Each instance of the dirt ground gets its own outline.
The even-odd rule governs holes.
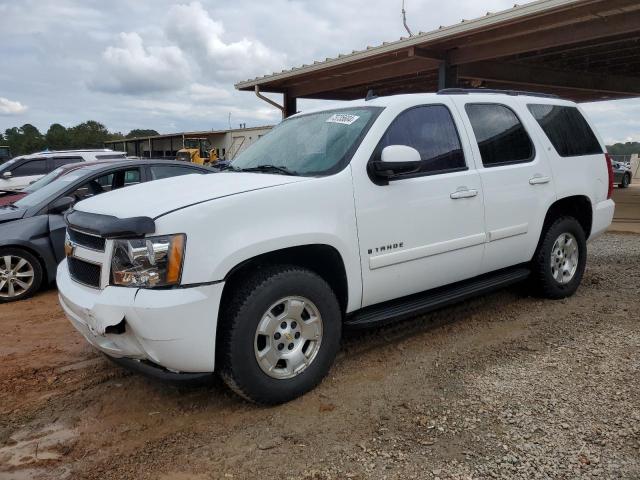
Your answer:
[[[573,298],[554,302],[528,297],[521,287],[503,291],[375,332],[348,334],[331,374],[315,391],[286,405],[266,409],[248,404],[228,392],[217,380],[198,386],[168,385],[126,372],[93,351],[65,320],[52,290],[24,302],[0,307],[0,479],[143,479],[179,480],[269,478],[291,479],[530,478],[640,478],[640,236],[611,233],[591,244],[588,268],[582,286]]]
[[[609,231],[626,232],[640,234],[640,180],[634,179],[633,183],[627,188],[615,188],[613,194],[613,198],[616,204],[615,215]]]

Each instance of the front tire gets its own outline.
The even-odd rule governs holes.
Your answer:
[[[43,269],[37,258],[28,251],[18,248],[0,248],[0,303],[6,303],[25,299],[31,297],[34,293],[38,291],[42,283],[43,273]]]
[[[341,309],[334,293],[327,283],[313,271],[293,266],[274,266],[265,268],[243,283],[237,290],[224,308],[219,329],[218,356],[221,376],[231,389],[249,401],[261,404],[277,404],[286,402],[302,395],[313,388],[326,376],[337,354],[340,342],[342,326]]]
[[[532,278],[535,288],[539,294],[547,298],[554,299],[564,298],[573,295],[580,284],[586,265],[587,247],[584,229],[574,217],[561,217],[554,221],[543,234],[541,242],[532,261]]]

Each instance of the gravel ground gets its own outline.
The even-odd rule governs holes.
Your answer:
[[[71,478],[109,479],[142,478],[186,480],[269,477],[288,479],[421,479],[640,478],[640,235],[609,234],[590,245],[590,256],[584,282],[575,297],[555,302],[528,297],[521,287],[507,290],[373,332],[348,334],[331,375],[313,392],[286,405],[270,408],[251,406],[228,393],[217,380],[201,386],[177,386],[155,382],[121,370],[90,349],[65,321],[51,291],[24,303],[0,306],[0,428],[0,479]]]

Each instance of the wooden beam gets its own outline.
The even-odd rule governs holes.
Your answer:
[[[284,108],[283,113],[283,117],[286,118],[297,113],[297,98],[288,92],[283,93],[283,104]]]
[[[574,90],[640,96],[640,78],[614,75],[605,75],[573,71],[555,70],[531,65],[501,62],[486,61],[458,66],[458,77],[465,78],[501,82],[512,84],[569,89]]]
[[[450,52],[449,60],[452,65],[456,65],[509,56],[527,52],[574,44],[629,33],[637,33],[640,29],[640,9],[622,14],[584,22],[551,31],[534,32],[514,37],[507,41],[503,40],[496,42],[464,47]]]
[[[304,84],[294,86],[289,89],[289,94],[296,97],[304,97],[324,92],[357,86],[370,84],[376,82],[430,70],[436,70],[440,64],[439,60],[412,57],[402,62],[397,62],[390,65],[367,70],[352,74],[344,74],[339,76],[327,78],[315,81],[311,81]]]

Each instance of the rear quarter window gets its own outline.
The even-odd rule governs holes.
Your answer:
[[[580,112],[576,107],[541,104],[528,104],[528,109],[539,124],[559,155],[565,157],[602,154],[603,151],[594,133]]]

